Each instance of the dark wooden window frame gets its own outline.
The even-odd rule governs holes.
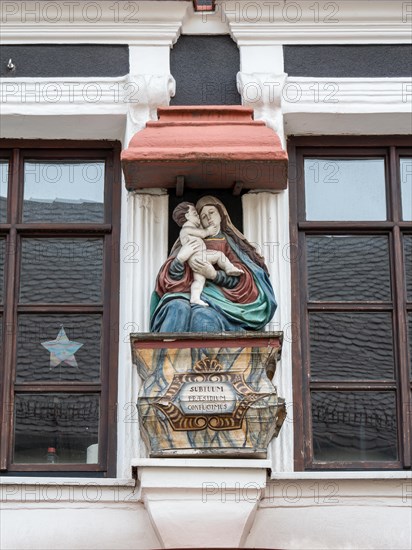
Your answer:
[[[402,220],[399,168],[399,158],[412,155],[410,136],[323,136],[319,137],[291,137],[288,141],[289,166],[290,174],[289,184],[290,202],[290,239],[298,248],[297,261],[291,264],[292,280],[292,315],[294,327],[293,352],[294,448],[294,467],[296,471],[311,470],[364,469],[410,469],[412,449],[411,403],[412,381],[410,377],[410,359],[407,344],[407,314],[412,311],[412,301],[407,302],[402,241],[402,234],[412,234],[412,222]],[[372,461],[347,461],[315,462],[313,454],[310,393],[311,389],[322,390],[396,390],[399,460],[382,462]],[[309,370],[309,336],[307,315],[309,311],[389,311],[393,312],[394,359],[396,372],[393,380],[311,381]],[[390,246],[390,259],[392,298],[391,303],[322,302],[310,303],[307,297],[307,282],[305,238],[307,234],[314,235],[331,234],[364,235],[376,234],[388,235]],[[387,221],[372,222],[354,221],[305,221],[305,187],[303,166],[304,158],[373,158],[377,156],[385,158],[386,176]]]
[[[17,327],[17,315],[22,312],[39,313],[102,313],[101,380],[97,383],[69,382],[28,382],[15,384],[16,351],[17,329],[3,331],[3,347],[4,353],[0,386],[2,401],[1,411],[0,470],[2,475],[11,475],[24,472],[61,475],[65,472],[96,476],[114,477],[116,473],[117,382],[119,299],[119,271],[120,213],[121,187],[120,143],[109,141],[27,140],[0,139],[0,160],[9,159],[8,204],[7,223],[0,223],[0,237],[6,238],[6,250],[17,250],[16,254],[10,254],[5,265],[4,304],[0,306],[4,327]],[[36,392],[82,394],[91,392],[100,394],[99,429],[99,456],[97,464],[17,464],[12,462],[14,421],[13,416],[15,393],[27,394]],[[27,236],[34,237],[104,237],[103,268],[103,285],[102,302],[98,304],[44,304],[18,305],[20,246],[20,239]],[[23,187],[23,159],[43,161],[105,161],[104,200],[104,221],[100,223],[35,223],[22,223]]]

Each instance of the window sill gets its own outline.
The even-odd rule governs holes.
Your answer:
[[[0,498],[2,509],[8,507],[13,509],[21,507],[47,508],[51,506],[64,509],[69,506],[90,508],[95,506],[108,505],[115,503],[126,506],[138,503],[140,495],[136,488],[135,480],[126,478],[110,478],[102,479],[78,477],[74,478],[64,477],[19,477],[0,478]]]
[[[301,481],[320,480],[394,480],[408,480],[412,479],[412,472],[404,470],[392,471],[380,471],[317,471],[295,472],[271,472],[270,480],[297,480]]]
[[[100,487],[135,487],[135,480],[131,478],[98,478],[74,477],[62,477],[20,476],[8,476],[6,477],[0,477],[0,486],[14,485],[17,486],[21,485],[30,486],[36,485],[47,486],[53,486],[60,485],[85,487],[89,486]]]

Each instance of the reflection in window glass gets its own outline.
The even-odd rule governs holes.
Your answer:
[[[24,189],[23,222],[104,222],[103,200],[104,196],[104,162],[70,162],[50,161],[44,162],[26,161],[24,165]]]
[[[5,223],[7,220],[7,195],[8,183],[9,165],[7,161],[0,161],[0,223]]]
[[[28,382],[98,382],[100,377],[101,353],[101,315],[77,314],[19,314],[17,341],[17,364],[16,379],[17,383]]]
[[[392,315],[388,312],[331,312],[323,313],[313,312],[309,314],[310,330],[310,370],[312,379],[348,380],[353,379],[394,379],[394,354],[392,332]]]
[[[307,264],[309,301],[389,301],[391,296],[388,237],[370,236],[322,235],[322,236],[307,236]]]
[[[5,255],[5,239],[0,239],[0,304],[2,304],[4,300],[3,301],[4,289],[4,277]]]
[[[4,357],[3,352],[3,317],[0,313],[0,357],[2,358]]]
[[[26,394],[16,395],[15,406],[15,428],[14,463],[97,463],[97,457],[99,406],[99,396],[91,394],[67,394]]]
[[[401,158],[400,161],[400,174],[401,186],[402,208],[402,219],[406,221],[412,220],[412,158]]]
[[[412,382],[412,312],[408,312],[408,330],[409,350],[410,372],[410,378]]]
[[[412,235],[404,235],[404,256],[405,266],[406,286],[407,300],[412,302]]]
[[[66,238],[68,239],[46,238],[42,239],[28,238],[22,241],[20,300],[25,303],[98,303],[102,301],[103,244],[103,239]]]
[[[316,159],[305,159],[304,165],[306,204],[306,219],[323,221],[386,220],[385,165],[384,159],[353,159],[349,160],[333,159]]]
[[[320,461],[357,461],[368,460],[372,461],[391,460],[397,460],[398,456],[397,445],[397,425],[395,399],[395,392],[363,391],[314,391],[311,393],[312,401],[313,445],[314,459]]]

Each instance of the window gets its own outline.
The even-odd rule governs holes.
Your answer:
[[[81,472],[85,475],[115,475],[117,358],[119,264],[118,260],[120,196],[119,144],[107,142],[34,142],[1,140],[0,159],[0,346],[2,406],[1,415],[1,470],[3,474],[19,472]]]
[[[294,344],[295,469],[411,469],[412,316],[412,152],[407,138],[293,138],[290,147],[291,178],[290,185],[291,209],[291,241],[298,244],[298,260],[292,265],[293,315],[296,330]]]

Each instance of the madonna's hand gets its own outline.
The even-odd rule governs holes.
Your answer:
[[[193,261],[193,271],[202,275],[206,278],[212,280],[216,279],[217,273],[217,272],[214,267],[210,263],[200,259],[201,258],[194,258]]]
[[[202,247],[202,245],[198,238],[190,238],[182,247],[178,253],[176,257],[181,263],[185,263],[193,254],[200,251]]]

